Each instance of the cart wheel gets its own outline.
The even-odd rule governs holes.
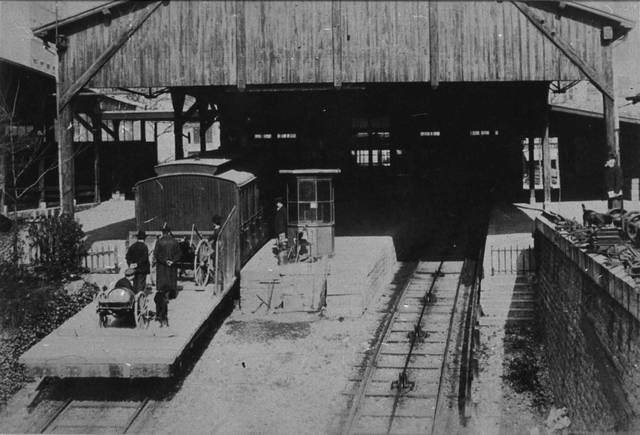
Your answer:
[[[106,313],[101,312],[99,313],[98,314],[98,326],[101,328],[103,328],[107,326],[107,321],[108,321]]]
[[[136,296],[134,307],[134,318],[137,328],[147,328],[149,325],[149,319],[148,312],[149,308],[148,305],[148,301],[144,292],[139,292]]]
[[[194,264],[194,280],[197,286],[204,286],[209,282],[211,265],[211,257],[212,251],[211,246],[206,239],[202,239],[198,244],[195,251]]]

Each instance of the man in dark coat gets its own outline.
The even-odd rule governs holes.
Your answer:
[[[154,256],[156,263],[156,286],[158,290],[167,291],[169,300],[177,298],[177,267],[176,263],[181,257],[179,244],[171,234],[169,227],[165,225],[162,230],[162,235],[156,243],[154,251]]]
[[[126,288],[130,290],[135,292],[134,288],[133,279],[134,281],[135,271],[131,268],[127,268],[125,272],[125,276],[121,278],[115,283],[114,288]]]
[[[135,292],[145,291],[146,287],[146,276],[150,273],[149,254],[148,249],[145,243],[146,234],[142,229],[136,234],[137,241],[130,246],[126,254],[126,260],[129,267],[135,269],[134,282],[134,286]]]
[[[623,209],[623,185],[622,172],[620,166],[618,165],[615,153],[609,152],[607,160],[605,164],[605,182],[607,190],[608,205],[608,209]]]

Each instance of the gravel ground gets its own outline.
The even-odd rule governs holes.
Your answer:
[[[318,315],[296,313],[258,317],[234,312],[219,330],[176,395],[157,410],[145,432],[153,433],[274,434],[320,434],[334,431],[341,412],[346,409],[348,396],[343,395],[349,377],[367,349],[379,321],[375,314],[369,313],[358,319],[331,320]]]

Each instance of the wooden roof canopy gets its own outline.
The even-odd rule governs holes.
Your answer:
[[[514,1],[425,2],[421,1],[387,2],[370,1],[292,2],[205,1],[201,2],[115,0],[78,14],[34,29],[34,33],[47,42],[58,42],[61,49],[62,107],[84,87],[102,88],[230,86],[240,88],[280,85],[331,84],[337,88],[345,84],[405,82],[429,82],[436,87],[439,82],[589,80],[606,95],[613,97],[613,89],[607,83],[605,47],[628,32],[635,24],[630,20],[575,1],[520,2]]]

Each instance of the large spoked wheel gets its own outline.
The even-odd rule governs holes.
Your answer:
[[[148,302],[147,298],[144,292],[141,292],[136,295],[134,306],[134,318],[136,327],[141,328],[147,328],[149,325],[149,318],[148,313],[149,309]]]
[[[213,265],[211,263],[212,248],[209,242],[205,238],[198,243],[195,251],[194,264],[194,280],[197,286],[206,286],[210,278]]]

